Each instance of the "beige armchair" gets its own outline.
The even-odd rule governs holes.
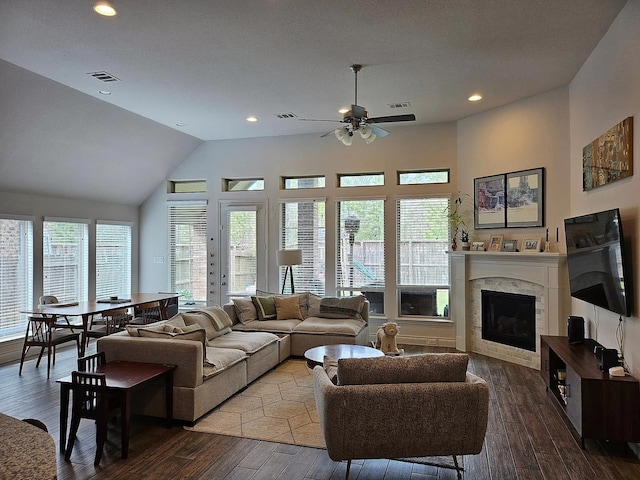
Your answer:
[[[489,393],[484,380],[466,371],[468,360],[467,354],[428,354],[412,356],[338,360],[337,385],[332,382],[330,369],[317,366],[313,370],[315,398],[318,414],[329,456],[336,461],[348,460],[346,478],[348,478],[352,459],[393,458],[454,455],[454,465],[460,479],[460,472],[455,455],[477,454],[481,452],[487,426]]]

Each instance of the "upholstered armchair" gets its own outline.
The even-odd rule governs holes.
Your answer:
[[[335,368],[318,366],[313,370],[315,398],[318,414],[329,456],[336,461],[348,460],[346,478],[348,479],[351,459],[394,458],[433,456],[453,456],[459,479],[461,470],[454,456],[480,453],[487,428],[489,392],[484,380],[466,371],[469,357],[465,354],[447,353],[397,357],[388,357],[338,360],[336,377]]]

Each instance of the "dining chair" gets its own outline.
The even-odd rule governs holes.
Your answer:
[[[86,334],[88,347],[91,338],[100,338],[110,334],[122,331],[127,323],[133,318],[128,312],[128,308],[123,308],[121,309],[113,310],[103,313],[102,316],[96,319],[91,318]]]
[[[21,376],[24,361],[27,353],[31,347],[41,347],[35,368],[38,368],[45,349],[47,349],[47,378],[50,378],[51,357],[53,353],[53,364],[55,364],[55,358],[56,346],[65,343],[75,341],[77,345],[77,350],[79,355],[81,349],[80,340],[80,333],[66,330],[60,330],[55,328],[55,321],[52,317],[28,316],[27,328],[22,351],[19,372]]]
[[[105,352],[98,352],[98,353],[81,357],[77,359],[78,371],[83,372],[95,372],[98,367],[106,363],[106,357]]]
[[[69,462],[81,419],[87,419],[94,420],[96,425],[96,450],[94,462],[94,467],[99,465],[107,435],[107,426],[110,409],[109,400],[109,395],[106,384],[106,376],[102,373],[81,372],[73,371],[71,389],[73,397],[70,432],[65,453],[65,460]]]
[[[76,325],[72,324],[67,315],[63,315],[58,318],[64,319],[64,322],[58,322],[57,318],[54,324],[55,328],[67,328],[73,330],[74,328],[78,329],[82,329],[82,325]],[[58,304],[59,302],[58,297],[51,295],[44,295],[39,297],[39,305],[45,305]]]
[[[133,325],[142,325],[152,323],[164,319],[159,300],[138,305],[134,310],[134,318],[129,323]]]

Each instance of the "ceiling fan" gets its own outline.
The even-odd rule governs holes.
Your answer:
[[[369,118],[368,113],[364,107],[357,105],[357,99],[358,85],[357,80],[358,72],[362,69],[362,65],[358,64],[354,64],[349,67],[355,75],[355,99],[350,110],[344,113],[342,120],[331,120],[299,119],[302,121],[319,121],[338,122],[344,125],[328,132],[320,137],[324,137],[333,134],[345,145],[350,146],[355,132],[358,132],[368,145],[378,137],[386,137],[390,132],[371,124],[411,121],[415,121],[415,115],[411,114],[376,117]]]

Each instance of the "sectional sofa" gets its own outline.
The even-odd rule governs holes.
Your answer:
[[[107,361],[121,360],[173,364],[177,366],[174,375],[174,419],[193,422],[291,355],[303,355],[305,350],[313,346],[335,343],[367,344],[368,336],[368,303],[362,299],[343,300],[315,297],[309,300],[309,294],[302,295],[257,297],[255,316],[259,310],[263,320],[252,319],[253,312],[248,313],[242,300],[222,307],[215,306],[178,314],[170,319],[141,326],[128,326],[127,330],[101,338],[97,341],[97,350],[105,352]],[[140,394],[134,395],[132,409],[135,413],[161,417],[165,415],[165,400],[163,382],[145,388]]]

